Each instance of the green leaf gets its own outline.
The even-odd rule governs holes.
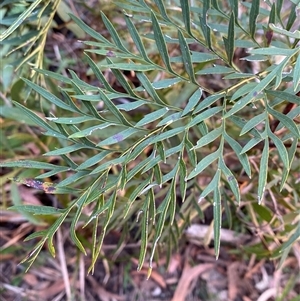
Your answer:
[[[100,162],[106,157],[110,154],[111,154],[111,151],[107,150],[103,151],[101,151],[101,152],[91,157],[86,160],[81,164],[77,167],[77,170],[82,170],[99,163]]]
[[[8,208],[8,210],[12,210],[16,211],[32,213],[35,215],[54,215],[63,213],[66,210],[62,209],[59,209],[54,207],[48,206],[44,206],[26,205],[16,205]]]
[[[231,74],[224,76],[223,79],[239,79],[248,78],[252,78],[254,77],[253,73],[234,73],[232,74],[231,72]]]
[[[55,257],[55,250],[53,242],[54,235],[62,224],[66,218],[70,211],[72,207],[70,207],[54,222],[48,230],[47,233],[47,242],[49,251],[52,256]]]
[[[170,191],[170,200],[169,211],[168,209],[170,216],[170,225],[173,225],[174,220],[176,211],[176,202],[177,198],[176,193],[176,180],[177,171],[175,176],[174,176],[169,189]],[[178,169],[177,170],[178,172]]]
[[[234,13],[231,13],[229,23],[228,29],[227,38],[223,37],[223,39],[227,56],[230,65],[232,63],[234,51],[235,37],[235,25],[234,27],[235,21],[235,17]]]
[[[221,225],[222,220],[222,216],[221,199],[221,195],[219,185],[215,187],[214,192],[213,198],[214,202],[213,205],[214,225],[214,247],[216,258],[217,260],[219,256],[220,246]]]
[[[143,216],[142,222],[141,237],[141,244],[139,258],[137,271],[141,270],[142,267],[144,262],[147,249],[148,245],[148,238],[149,232],[148,228],[149,222],[149,212],[150,196],[151,192],[148,192],[146,198],[145,202],[142,208]]]
[[[45,69],[34,68],[32,69],[36,71],[41,74],[42,74],[47,77],[50,77],[58,81],[62,82],[66,84],[71,84],[71,80],[70,78],[49,70]]]
[[[161,187],[162,187],[162,174],[159,164],[156,164],[153,168],[155,179],[156,183]]]
[[[298,140],[294,139],[291,146],[288,150],[288,158],[290,163],[289,164],[288,168],[285,167],[283,170],[283,172],[280,186],[280,190],[281,192],[284,187],[285,183],[289,174],[290,169],[297,149]]]
[[[138,32],[135,26],[128,15],[125,14],[125,19],[127,27],[135,45],[145,61],[153,64],[151,60],[150,60],[148,56],[145,48]]]
[[[285,91],[280,91],[266,90],[267,95],[273,95],[271,96],[277,97],[283,100],[285,100],[292,103],[299,104],[300,104],[300,97],[298,96]]]
[[[239,6],[238,0],[229,0],[230,5],[233,12],[235,16],[238,16],[238,4]]]
[[[175,128],[162,133],[158,135],[153,138],[152,143],[156,143],[156,142],[165,140],[178,134],[184,132],[185,128],[184,126],[176,128]]]
[[[190,51],[189,47],[181,31],[179,29],[178,31],[179,43],[181,52],[182,54],[182,58],[184,66],[185,69],[188,75],[190,80],[194,83],[197,83],[196,80],[192,62]]]
[[[75,182],[89,174],[91,172],[84,170],[77,172],[63,180],[59,183],[58,183],[56,187],[62,187],[67,186]]]
[[[83,110],[77,107],[71,98],[67,93],[67,92],[61,89],[60,90],[60,91],[62,95],[65,102],[78,113],[82,115],[87,115]],[[92,118],[91,116],[88,117]]]
[[[210,108],[205,111],[201,113],[196,115],[195,118],[194,118],[190,121],[186,127],[188,128],[192,127],[209,118],[215,115],[222,110],[223,110],[223,107],[212,107],[214,108]]]
[[[259,124],[265,121],[266,117],[266,116],[265,112],[261,113],[262,114],[257,115],[248,121],[243,127],[240,133],[240,136],[243,135],[255,127]]]
[[[192,111],[197,104],[200,100],[202,95],[202,89],[200,88],[198,88],[189,99],[187,103],[187,104],[182,112],[181,117],[185,116],[186,115],[191,111]]]
[[[99,81],[101,85],[103,85],[106,90],[111,92],[115,92],[115,90],[111,87],[97,65],[96,64],[85,52],[84,54],[86,59],[93,72]]]
[[[245,120],[235,115],[233,115],[229,117],[230,122],[231,121],[240,128],[242,129],[245,126],[246,122]],[[257,129],[253,128],[253,129],[249,131],[253,136],[257,138],[261,138],[261,134],[260,133]]]
[[[272,222],[273,214],[269,209],[262,205],[255,203],[254,203],[250,205],[254,207],[253,208],[255,212],[262,220],[268,222],[266,223],[270,223]]]
[[[275,135],[274,135],[270,129],[271,128],[267,128],[267,133],[269,137],[274,143],[276,147],[280,157],[283,163],[284,167],[289,169],[290,163],[289,165],[289,160],[288,153],[282,141]]]
[[[218,128],[213,130],[207,134],[197,141],[197,143],[193,148],[193,149],[197,149],[202,147],[214,141],[221,135],[223,131],[222,127],[220,127]]]
[[[200,52],[190,51],[191,55],[191,59],[192,63],[201,63],[213,61],[219,58],[215,55],[211,53],[206,53]],[[170,61],[176,63],[183,63],[183,59],[182,56],[175,56],[170,58]]]
[[[150,165],[150,161],[152,163],[155,157],[154,156],[154,150],[151,155],[147,158],[143,160],[137,164],[128,172],[127,179],[129,181],[139,173],[143,174],[144,173],[146,169],[151,169],[147,167]],[[155,165],[153,163],[152,169]]]
[[[257,18],[259,13],[260,0],[254,0],[251,2],[251,6],[249,20],[249,28],[251,37],[254,38],[255,33],[256,29]]]
[[[289,31],[276,26],[273,24],[269,24],[270,29],[274,30],[273,31],[278,33],[287,37],[298,39],[300,39],[300,31],[298,30],[296,30],[292,32]]]
[[[113,40],[117,47],[121,50],[125,52],[129,52],[123,44],[117,32],[112,24],[109,20],[102,11],[101,14],[102,20],[110,35],[110,36]]]
[[[58,156],[63,154],[67,154],[84,148],[88,148],[84,145],[79,144],[75,144],[73,145],[72,145],[65,147],[53,150],[54,151],[50,151],[44,154],[44,156]]]
[[[101,99],[107,107],[110,112],[124,125],[133,127],[132,126],[132,125],[124,116],[115,105],[106,95],[106,94],[101,91],[101,89],[99,89],[99,94],[101,95]]]
[[[130,0],[126,0],[126,2],[121,2],[119,1],[113,2],[118,5],[117,6],[126,10],[132,11],[133,12],[144,13],[148,13],[149,12],[149,8],[141,5],[139,2]],[[126,15],[126,12],[123,13]],[[142,2],[141,0],[140,2]]]
[[[150,180],[151,180],[149,176],[148,178],[139,184],[130,195],[128,199],[128,201],[125,207],[124,212],[124,219],[125,219],[132,205],[136,199],[144,190],[146,185],[149,184]],[[151,193],[151,189],[150,191],[147,193]]]
[[[50,170],[57,168],[57,165],[44,162],[35,161],[29,160],[18,160],[16,161],[0,162],[0,167],[19,167],[24,168],[43,169],[52,169]]]
[[[150,135],[144,137],[144,139],[142,139],[133,144],[130,149],[126,157],[126,164],[131,161],[136,159],[145,149],[147,147],[151,145],[152,145],[152,133],[148,134]]]
[[[238,183],[236,179],[231,171],[226,165],[223,158],[220,158],[219,162],[219,166],[227,180],[230,187],[235,197],[238,204],[239,206],[240,202],[240,192]]]
[[[161,99],[155,90],[153,86],[145,74],[140,72],[136,72],[136,74],[137,78],[138,78],[145,89],[156,103],[164,106],[166,105]]]
[[[228,112],[224,115],[224,119],[238,112],[239,111],[251,102],[262,90],[266,88],[269,83],[278,75],[277,73],[286,65],[290,57],[286,57],[277,67],[275,67],[271,73],[270,73],[259,83],[248,93],[248,95],[243,98],[234,104],[234,105],[229,112]]]
[[[289,17],[286,25],[286,29],[289,30],[290,30],[298,16],[297,15],[296,10],[298,9],[296,5],[297,4],[295,4],[291,6],[290,11]],[[298,8],[299,6],[299,1],[298,3]]]
[[[106,39],[100,34],[87,25],[79,18],[74,15],[70,14],[71,19],[84,31],[90,36],[94,38],[99,41],[100,41],[105,45],[113,47],[114,45]]]
[[[298,55],[295,66],[294,67],[294,84],[293,82],[294,91],[296,91],[297,90],[299,85],[300,85],[300,55]]]
[[[235,72],[235,70],[231,68],[225,66],[217,65],[213,66],[215,67],[210,67],[196,72],[196,74],[201,75],[221,74],[231,73]]]
[[[267,106],[267,111],[276,118],[287,128],[299,139],[300,137],[300,133],[298,128],[292,119],[291,119],[285,115],[273,109],[268,105]]]
[[[190,6],[189,1],[184,0],[180,0],[180,4],[182,11],[182,15],[185,26],[186,29],[188,33],[192,36],[191,27],[190,10]]]
[[[156,148],[160,157],[163,161],[165,164],[166,162],[166,154],[164,145],[162,141],[160,141],[156,143]]]
[[[155,234],[154,241],[151,254],[150,256],[149,265],[150,269],[152,269],[152,263],[155,250],[158,242],[161,236],[163,230],[164,224],[165,226],[168,210],[171,201],[172,193],[172,189],[169,189],[168,192],[159,208],[160,214],[158,222],[156,228]]]
[[[276,7],[275,3],[273,3],[271,9],[269,16],[268,25],[271,23],[275,23],[276,15]]]
[[[244,154],[245,153],[263,140],[263,138],[253,137],[255,138],[253,138],[247,142],[245,146],[242,149],[240,153],[240,154]]]
[[[194,146],[189,139],[187,134],[186,133],[184,143],[188,156],[189,160],[193,167],[196,167],[197,162],[197,158],[196,153],[194,147]]]
[[[269,148],[269,143],[268,139],[265,139],[265,141],[261,159],[260,164],[259,174],[258,183],[258,195],[257,200],[258,198],[258,204],[261,204],[263,197],[266,185],[267,179],[268,166]]]
[[[155,70],[158,68],[154,65],[130,63],[114,63],[112,64],[101,64],[100,67],[103,67],[107,69],[109,68],[112,69],[123,70],[134,71],[138,71],[142,72]]]
[[[97,130],[102,130],[107,127],[117,125],[117,124],[109,122],[107,122],[94,126],[90,127],[81,131],[74,133],[69,136],[69,138],[77,138],[86,137],[91,135]]]
[[[199,13],[199,17],[200,25],[205,41],[209,49],[212,49],[211,40],[211,29],[207,22],[206,17],[207,19],[207,12],[209,8],[207,5],[204,4],[211,2],[209,1],[204,1],[203,12],[202,17]]]
[[[160,155],[154,158],[151,158],[150,162],[149,160],[149,165],[147,165],[143,171],[143,173],[144,173],[152,168],[161,161],[165,162],[164,159],[169,157],[174,154],[179,152],[182,148],[181,144],[178,144],[180,145],[171,148],[166,151],[163,157],[160,156]]]
[[[253,82],[251,82],[244,85],[235,91],[231,97],[230,101],[232,102],[239,98],[247,93],[248,93],[252,90],[257,86],[257,83]]]
[[[22,24],[24,23],[24,22],[32,13],[42,2],[42,0],[36,0],[27,8],[25,9],[23,13],[19,14],[16,20],[12,23],[10,27],[0,34],[0,41],[3,41],[11,34]]]
[[[82,194],[76,202],[77,203],[77,207],[75,215],[72,218],[72,220],[70,228],[70,236],[72,240],[82,253],[83,252],[86,256],[86,252],[82,244],[78,238],[76,234],[76,226],[81,215],[87,198],[91,190],[91,186],[90,188],[86,190],[86,192]]]
[[[168,88],[176,84],[177,83],[181,82],[183,80],[180,78],[171,78],[169,79],[165,79],[157,81],[152,83],[153,88],[156,90],[161,89]]]
[[[57,97],[46,90],[45,89],[30,81],[25,78],[22,78],[23,81],[30,87],[38,93],[43,97],[52,103],[59,107],[72,112],[78,112],[72,108]]]
[[[57,174],[61,174],[62,173],[70,170],[71,169],[67,166],[59,166],[54,169],[44,173],[35,177],[35,179],[42,179],[51,177]]]
[[[199,162],[195,168],[189,175],[187,178],[187,180],[189,180],[193,178],[203,171],[205,169],[217,159],[219,158],[220,154],[220,147],[218,150],[208,155]]]
[[[138,122],[136,123],[135,127],[141,127],[149,123],[153,122],[158,119],[165,115],[169,110],[168,106],[148,114]]]
[[[143,100],[139,100],[137,101],[129,101],[126,103],[120,104],[115,106],[120,110],[129,111],[130,111],[138,108],[146,104],[150,104],[151,103]]]
[[[99,243],[98,243],[96,252],[94,253],[96,257],[92,258],[92,262],[90,267],[88,271],[88,273],[92,270],[93,270],[97,259],[100,253],[104,239],[107,229],[108,226],[111,219],[112,215],[113,214],[116,202],[117,190],[115,190],[109,199],[107,203],[109,203],[109,205],[102,228],[100,237],[98,239]]]
[[[159,122],[156,126],[157,127],[161,127],[166,125],[170,125],[172,123],[181,119],[182,118],[180,118],[182,114],[181,112],[177,112],[177,113],[172,114],[166,117]]]
[[[270,47],[254,49],[249,50],[248,52],[252,54],[265,55],[269,56],[270,55],[290,56],[294,54],[294,49],[281,48],[272,46],[273,47]]]
[[[286,241],[281,245],[279,249],[279,253],[281,253],[286,249],[290,247],[296,243],[299,239],[300,225],[300,223],[299,222],[295,228],[295,231],[291,234],[290,235],[287,241]]]
[[[46,119],[55,123],[66,124],[76,124],[83,123],[87,121],[92,121],[99,120],[95,118],[90,116],[81,116],[77,117],[71,116],[69,117],[59,117],[61,118],[53,117],[45,117]]]
[[[186,179],[187,175],[187,170],[186,165],[182,157],[183,156],[180,156],[179,163],[179,186],[182,202],[186,201],[185,200],[186,193],[187,187],[187,183]]]
[[[24,241],[28,241],[34,239],[47,236],[47,230],[40,230],[42,231],[38,231],[31,234],[27,236],[24,240]],[[8,209],[9,211],[9,208]]]
[[[216,189],[216,187],[218,187],[220,182],[220,178],[221,172],[218,168],[213,178],[210,182],[205,188],[200,195],[198,202],[199,203],[210,193]]]
[[[128,128],[106,139],[105,139],[96,145],[99,146],[106,146],[114,144],[119,143],[124,140],[133,135],[141,132],[141,130],[139,129],[132,128]]]
[[[94,108],[93,104],[88,101],[86,101],[82,99],[82,103],[86,109],[87,109],[90,114],[99,120],[104,121],[105,121],[99,114],[95,107]],[[80,95],[84,95],[84,92],[80,86],[80,82],[79,84],[78,81],[74,80],[72,80],[72,84],[75,91],[75,93],[79,94]],[[73,71],[69,70],[69,71],[71,74],[74,73]]]
[[[154,13],[151,10],[151,17],[154,35],[154,37],[157,47],[158,51],[161,56],[164,63],[168,70],[169,71],[173,74],[174,74],[174,72],[171,66],[169,56],[167,49],[166,43],[161,29],[157,19]]]
[[[242,148],[238,142],[231,137],[225,132],[223,135],[223,136],[230,146],[234,151],[239,160],[250,179],[251,177],[251,170],[249,161],[247,156],[245,153],[241,154]]]
[[[213,104],[222,97],[226,96],[225,95],[225,93],[221,93],[217,94],[211,95],[207,97],[199,103],[199,105],[195,108],[194,113],[194,114],[197,113],[202,110],[212,105]]]
[[[120,70],[115,69],[111,69],[112,72],[117,79],[118,81],[121,85],[131,97],[136,98],[136,96],[133,90],[129,84]],[[113,62],[108,58],[105,59],[111,64],[113,64]]]
[[[154,0],[154,1],[158,8],[161,15],[165,21],[170,22],[171,22],[171,21],[166,12],[165,5],[164,7],[164,2],[161,0]]]

